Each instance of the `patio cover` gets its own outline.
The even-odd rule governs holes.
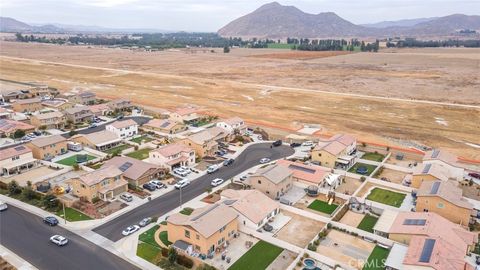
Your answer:
[[[385,209],[372,230],[381,232],[385,233],[388,233],[392,225],[398,214],[398,212],[393,210]]]
[[[9,169],[10,169],[36,161],[36,159],[30,157],[26,159],[20,159],[9,163],[3,166],[4,168]]]
[[[394,243],[387,258],[385,262],[385,267],[390,267],[393,269],[403,269],[403,262],[408,250],[408,247],[397,243]]]

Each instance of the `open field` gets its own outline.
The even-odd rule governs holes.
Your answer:
[[[409,140],[435,147],[443,147],[468,158],[480,159],[480,148],[476,148],[480,118],[480,92],[476,90],[480,84],[479,72],[480,49],[419,49],[389,50],[379,53],[354,53],[329,57],[322,56],[305,58],[277,56],[283,52],[290,54],[290,50],[257,49],[233,49],[230,54],[212,53],[207,50],[191,52],[180,51],[148,52],[134,52],[129,50],[5,42],[0,42],[1,50],[0,62],[2,78],[21,81],[41,81],[63,91],[73,89],[90,89],[103,98],[126,97],[139,104],[167,108],[171,108],[186,103],[197,104],[221,116],[238,115],[253,123],[296,130],[304,123],[322,125],[322,133],[346,132],[354,134],[361,140],[388,143],[392,139]],[[265,58],[269,54],[277,55]]]

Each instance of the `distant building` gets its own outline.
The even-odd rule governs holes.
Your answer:
[[[138,125],[134,120],[128,119],[129,120],[117,121],[116,121],[108,125],[106,125],[106,130],[107,130],[115,134],[120,138],[128,138],[138,134]]]
[[[434,149],[426,152],[423,158],[423,164],[436,164],[440,165],[444,167],[448,170],[450,175],[455,178],[459,181],[463,180],[465,170],[464,167],[460,164],[457,156],[447,151],[438,149]]]
[[[66,98],[69,102],[77,104],[88,105],[92,105],[95,103],[96,99],[96,95],[94,92],[86,91],[83,91],[79,92],[67,92],[60,95],[61,98]]]
[[[56,98],[52,99],[42,100],[41,104],[45,107],[48,108],[55,109],[61,111],[72,108],[75,105],[71,103],[67,101],[69,100],[59,98]]]
[[[30,148],[33,153],[33,157],[38,158],[36,159],[50,160],[56,156],[64,154],[68,151],[67,146],[67,142],[66,138],[60,135],[50,135],[52,136],[38,138],[31,141],[25,145]]]
[[[439,164],[435,163],[424,163],[416,166],[412,174],[411,187],[418,188],[425,182],[441,181],[444,182],[448,181],[451,177],[450,172],[447,168]]]
[[[93,105],[88,106],[88,107],[94,115],[98,117],[100,116],[104,116],[114,111],[106,104],[104,102],[103,104],[99,104]]]
[[[27,133],[33,132],[36,128],[34,126],[26,123],[7,119],[0,119],[0,135],[3,136],[8,136],[6,137],[13,135],[17,130],[21,130]]]
[[[249,177],[249,185],[253,188],[258,190],[265,194],[269,197],[273,199],[277,199],[291,189],[293,185],[293,178],[292,180],[293,173],[291,170],[283,166],[277,165],[269,166],[261,168],[254,174]]]
[[[218,149],[218,142],[224,142],[228,135],[229,135],[227,131],[219,127],[212,127],[191,135],[181,140],[182,143],[194,149],[197,156],[201,158],[208,156],[213,156]]]
[[[114,110],[120,111],[124,111],[133,108],[133,106],[130,100],[124,99],[116,99],[107,103],[107,105],[111,110],[116,111]]]
[[[25,146],[21,145],[7,148],[0,149],[0,176],[7,177],[11,175],[15,175],[21,173],[37,166],[38,160],[34,159],[31,150]]]
[[[75,124],[80,123],[86,122],[90,122],[92,121],[94,116],[90,109],[86,106],[77,106],[65,110],[64,112],[67,120],[68,120]]]
[[[170,114],[170,118],[175,121],[187,124],[189,124],[193,123],[201,118],[202,117],[198,114],[200,110],[198,108],[190,107],[187,107],[183,108],[179,108]]]
[[[187,126],[181,122],[178,122],[167,119],[152,119],[141,127],[147,131],[154,131],[163,133],[168,134],[175,134],[186,130]]]
[[[32,115],[30,119],[32,125],[33,125],[38,128],[43,126],[44,127],[48,129],[60,129],[64,128],[66,121],[66,117],[61,112],[57,111],[51,111],[53,112],[41,113]]]
[[[311,155],[312,161],[318,162],[322,166],[332,168],[339,168],[348,169],[355,164],[355,158],[354,154],[356,150],[356,139],[349,135],[342,134],[338,134],[325,141],[319,141],[312,151]]]
[[[120,138],[114,133],[107,130],[103,130],[101,131],[88,134],[78,134],[70,138],[74,141],[80,143],[84,146],[101,151],[107,150],[119,145],[122,141],[122,138]]]
[[[325,178],[332,170],[326,168],[314,165],[306,165],[299,162],[295,162],[287,160],[278,160],[277,163],[280,166],[286,167],[288,169],[293,173],[292,178],[295,181],[303,183],[309,185],[314,185],[319,186],[323,183]]]
[[[246,133],[247,127],[245,124],[244,120],[238,117],[234,117],[232,118],[226,119],[217,123],[216,125],[226,130],[231,134],[237,134],[242,135]]]
[[[55,89],[47,87],[49,86],[39,84],[31,83],[22,83],[5,80],[0,79],[0,101],[7,102],[11,102],[12,100],[25,99],[44,96],[47,95],[54,95],[59,92]]]
[[[20,99],[15,101],[12,105],[13,110],[17,112],[27,113],[31,113],[42,110],[43,108],[40,98],[32,98],[30,99]]]
[[[124,178],[130,184],[136,186],[141,186],[147,182],[160,177],[165,174],[165,170],[159,166],[149,163],[133,158],[129,157],[117,156],[105,162],[102,167],[108,167],[113,166],[117,168],[121,171]]]
[[[177,167],[184,166],[189,167],[195,165],[195,151],[191,148],[183,144],[177,143],[173,143],[171,144],[165,145],[157,149],[152,150],[149,154],[149,162],[156,164],[162,167],[170,170],[170,171]]]
[[[122,171],[114,166],[104,167],[80,176],[80,177],[69,180],[73,188],[73,195],[74,195],[80,198],[84,198],[91,202],[96,198],[106,201],[111,200],[115,197],[128,190],[128,184],[122,175]]]

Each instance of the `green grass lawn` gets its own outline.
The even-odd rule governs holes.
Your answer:
[[[357,227],[358,228],[365,231],[372,233],[373,233],[373,228],[378,220],[378,218],[374,216],[368,214],[364,216],[364,217],[360,223]]]
[[[140,144],[142,141],[147,142],[153,141],[153,139],[145,135],[129,140],[138,144]]]
[[[384,263],[387,258],[390,251],[389,249],[383,248],[379,246],[376,246],[371,253],[363,267],[363,270],[381,270],[385,269]]]
[[[280,43],[270,43],[266,46],[268,46],[268,48],[275,49],[292,49],[294,46],[294,44]]]
[[[154,264],[156,264],[156,263],[155,259],[159,256],[160,256],[161,252],[160,248],[158,248],[149,244],[145,243],[139,243],[137,247],[137,256],[138,256]]]
[[[365,176],[369,176],[376,168],[378,166],[367,164],[361,163],[357,163],[349,169],[348,172],[354,173],[358,173],[356,171],[358,167],[365,166],[367,169],[367,174],[365,174]]]
[[[146,231],[139,236],[139,241],[155,246],[160,247],[157,242],[156,242],[154,237],[155,233],[159,228],[159,225],[155,225],[155,226]]]
[[[65,209],[66,217],[67,221],[73,222],[78,221],[88,220],[92,220],[92,218],[72,208],[66,207]],[[63,208],[60,208],[56,213],[56,215],[62,218],[63,218]]]
[[[378,153],[374,153],[368,152],[370,153],[366,153],[360,158],[367,160],[375,161],[380,162],[382,162],[385,157],[385,155]]]
[[[55,162],[56,163],[68,166],[72,166],[76,164],[77,164],[76,157],[79,155],[74,155],[69,157]],[[91,155],[87,155],[87,161],[91,160],[96,158],[96,157]]]
[[[406,194],[379,188],[374,188],[369,194],[366,199],[377,202],[396,207],[400,207],[404,200],[406,196]]]
[[[143,149],[141,149],[130,153],[126,155],[126,156],[137,159],[141,160],[145,159],[149,157],[149,152],[153,149],[147,148]]]
[[[181,214],[189,216],[194,210],[195,209],[187,207],[183,209],[180,211]]]
[[[131,145],[123,144],[124,145],[120,145],[104,151],[102,152],[109,154],[113,154],[113,153],[118,151],[119,153],[126,149],[133,147]]]
[[[310,209],[311,209],[324,213],[328,214],[332,214],[336,209],[339,206],[333,203],[330,205],[326,202],[318,200],[314,200],[308,207]]]
[[[164,231],[160,232],[160,233],[159,237],[163,244],[168,247],[169,246],[172,244],[168,239],[168,233],[167,231]]]
[[[259,241],[229,268],[229,270],[246,270],[244,269],[253,270],[263,270],[267,268],[279,255],[283,250],[282,248],[273,245],[267,242],[263,241]]]

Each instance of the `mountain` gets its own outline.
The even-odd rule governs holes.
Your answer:
[[[273,39],[291,37],[304,38],[326,38],[375,37],[379,38],[397,36],[405,37],[434,38],[449,37],[457,35],[459,30],[468,29],[475,30],[480,34],[480,16],[475,15],[471,16],[460,14],[455,14],[443,17],[433,18],[426,18],[384,22],[367,25],[356,25],[346,20],[331,12],[327,12],[316,14],[312,14],[306,13],[293,6],[284,6],[276,2],[273,2],[262,6],[256,10],[231,22],[219,30],[218,34],[225,37],[242,37],[249,38],[253,37],[262,38],[271,38]]]
[[[432,17],[430,18],[426,18],[408,19],[393,21],[385,21],[374,23],[367,24],[363,24],[360,26],[376,28],[399,27],[409,27],[414,26],[420,23],[431,21],[439,18],[437,17]]]
[[[219,30],[218,33],[223,36],[236,36],[266,38],[305,37],[334,37],[339,35],[346,36],[356,36],[362,33],[366,33],[370,32],[369,28],[356,25],[343,19],[334,13],[330,12],[315,14],[309,14],[304,12],[293,6],[283,6],[276,2],[273,2],[262,6],[253,12],[237,19],[228,24]]]
[[[25,31],[31,29],[31,26],[25,23],[19,21],[12,18],[6,17],[0,17],[0,31],[3,32],[12,32]]]

